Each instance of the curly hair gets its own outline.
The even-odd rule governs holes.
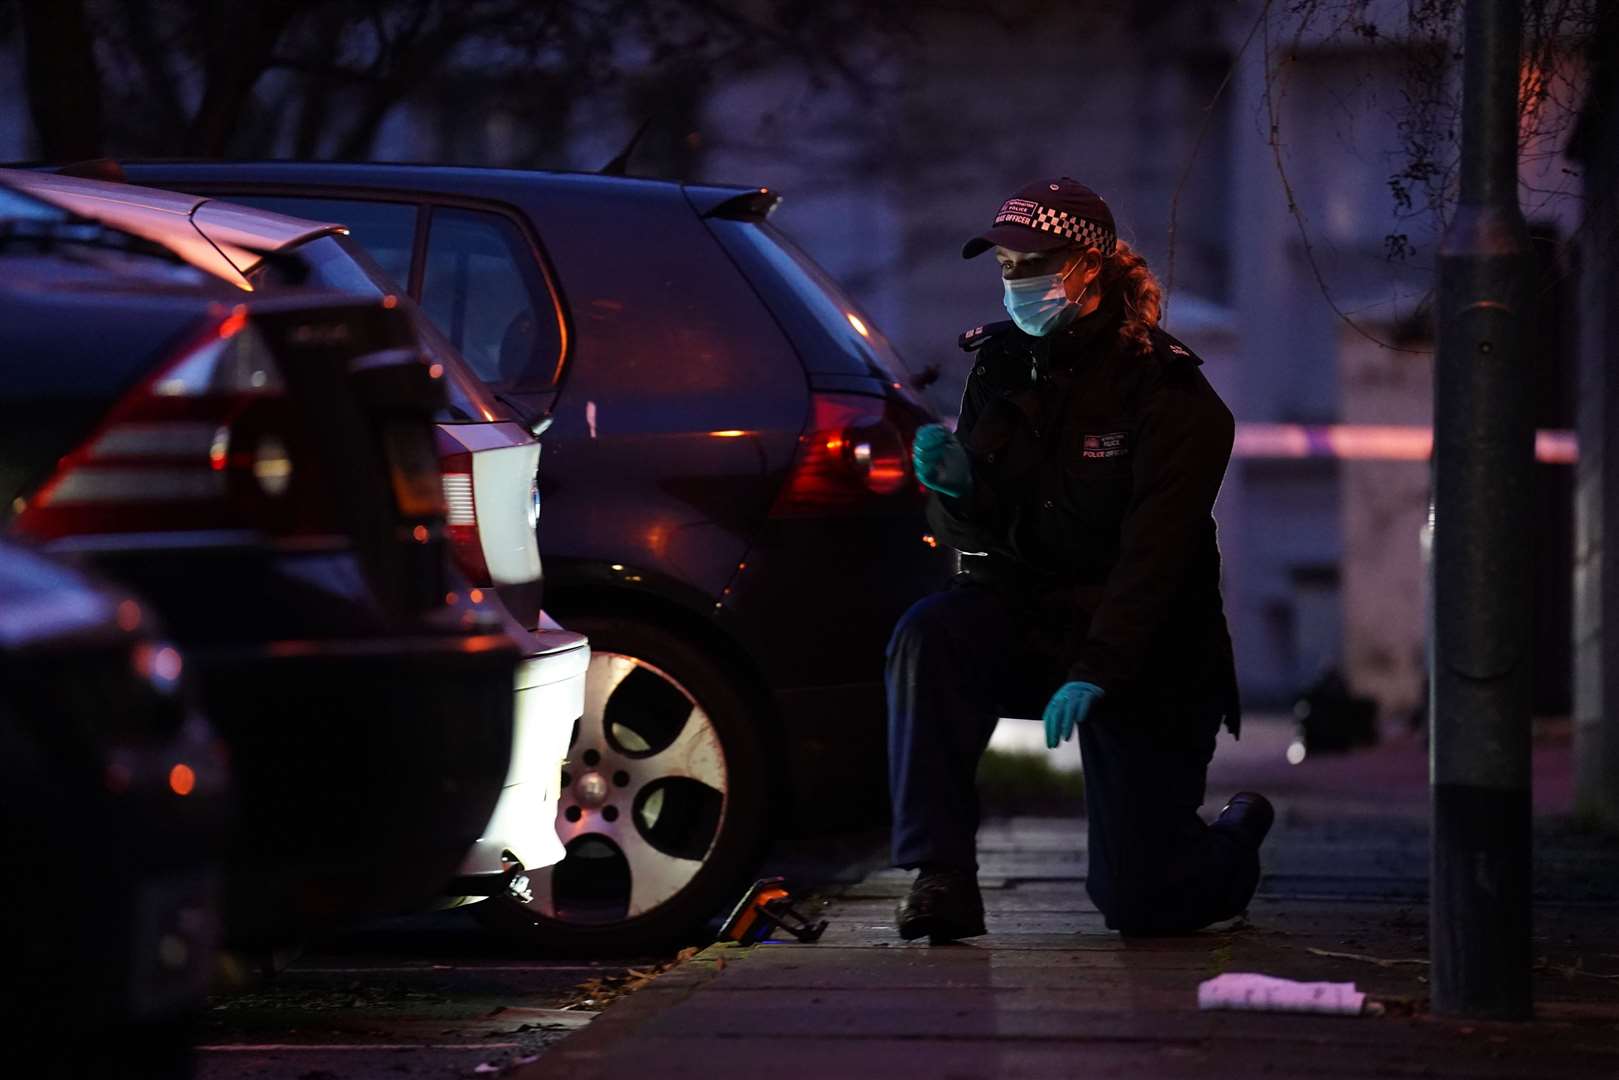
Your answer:
[[[1098,279],[1099,291],[1103,297],[1120,296],[1124,315],[1119,330],[1121,342],[1128,350],[1143,356],[1153,351],[1149,331],[1159,323],[1162,307],[1162,288],[1143,257],[1122,240],[1118,240],[1113,255],[1103,260]]]

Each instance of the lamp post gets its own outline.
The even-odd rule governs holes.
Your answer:
[[[1533,470],[1532,373],[1524,336],[1531,285],[1530,244],[1517,196],[1519,66],[1522,30],[1519,0],[1467,0],[1465,15],[1462,170],[1459,202],[1439,254],[1435,416],[1431,786],[1432,812],[1430,933],[1433,1007],[1439,1014],[1511,1020],[1531,1016],[1530,591]]]

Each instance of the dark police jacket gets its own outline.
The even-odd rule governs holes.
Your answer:
[[[1024,334],[1011,323],[992,324],[964,334],[960,344],[977,358],[966,385],[957,431],[973,463],[974,489],[963,499],[933,495],[927,513],[937,535],[961,552],[962,572],[974,581],[1004,590],[1030,613],[1048,652],[1065,666],[1067,678],[1093,682],[1122,704],[1134,700],[1168,716],[1193,711],[1222,718],[1235,734],[1240,720],[1232,651],[1220,595],[1220,559],[1212,510],[1233,446],[1234,418],[1199,370],[1201,360],[1167,333],[1152,329],[1152,353],[1143,356],[1121,345],[1117,308],[1098,312],[1042,339]]]

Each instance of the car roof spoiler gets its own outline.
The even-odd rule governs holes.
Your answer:
[[[782,198],[780,194],[764,187],[743,188],[696,185],[686,185],[683,189],[688,200],[700,217],[762,222],[778,206]]]

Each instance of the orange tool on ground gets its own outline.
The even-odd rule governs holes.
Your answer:
[[[754,944],[764,940],[777,930],[783,931],[804,944],[818,941],[829,924],[825,919],[814,923],[791,907],[791,895],[784,886],[784,877],[772,877],[758,880],[742,898],[721,929],[720,939],[742,944]]]

